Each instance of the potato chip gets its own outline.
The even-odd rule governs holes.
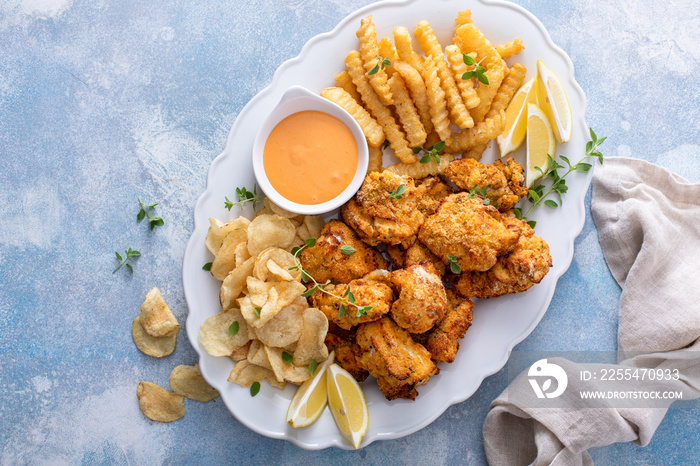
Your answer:
[[[244,345],[249,341],[249,337],[247,329],[247,323],[239,309],[233,308],[227,311],[217,314],[208,318],[201,324],[198,335],[200,345],[212,356],[229,356],[238,348]],[[232,323],[237,321],[237,325]]]
[[[440,157],[440,164],[438,164],[432,159],[427,163],[424,164],[417,162],[410,164],[406,164],[400,163],[391,165],[385,169],[402,176],[410,176],[411,178],[418,179],[433,175],[442,174],[449,163],[455,159],[451,154],[445,154]]]
[[[347,111],[360,126],[366,138],[369,147],[380,147],[386,138],[382,127],[368,111],[361,104],[361,100],[357,101],[347,92],[343,89],[338,87],[330,87],[322,90],[320,94],[323,97],[337,104]]]
[[[359,104],[361,104],[361,97],[347,71],[348,70],[344,70],[335,77],[334,79],[338,87],[344,90]]]
[[[264,205],[262,208],[257,211],[256,212],[253,218],[255,218],[262,215],[274,215],[274,213],[268,205]]]
[[[269,292],[272,287],[272,284],[259,279],[253,276],[249,276],[246,281],[247,283],[248,295],[254,307],[263,307],[269,298]]]
[[[379,50],[375,26],[372,21],[372,16],[370,15],[361,20],[361,25],[356,34],[360,43],[360,54],[369,83],[375,91],[382,104],[387,105],[393,105],[393,100],[391,91],[387,82],[387,75],[381,63],[382,58],[379,54]],[[358,90],[362,95],[362,90]]]
[[[177,333],[175,332],[169,335],[162,337],[154,337],[145,332],[140,322],[139,317],[136,317],[132,323],[132,337],[137,348],[145,354],[154,357],[159,358],[170,355],[174,350],[176,345]]]
[[[297,265],[297,261],[291,253],[283,249],[277,248],[268,248],[260,253],[255,259],[255,263],[252,275],[258,279],[263,281],[270,280],[291,280],[301,281],[301,272],[298,270],[288,270]]]
[[[191,366],[187,365],[178,365],[171,371],[169,384],[173,393],[196,401],[207,402],[219,397],[218,391],[209,385],[202,376],[198,363]]]
[[[363,67],[359,52],[353,50],[345,57],[345,64],[351,77],[357,88],[361,96],[363,101],[371,113],[384,130],[384,134],[395,154],[400,160],[407,163],[415,161],[415,157],[403,133],[394,119],[390,110],[381,102],[374,89],[369,83]]]
[[[464,62],[463,53],[455,44],[445,47],[450,67],[453,73],[456,84],[467,109],[471,109],[477,107],[480,101],[472,79],[461,79],[464,73],[474,68],[474,66],[467,66]],[[472,58],[476,58],[476,54],[472,54]]]
[[[502,109],[497,115],[481,122],[474,127],[454,134],[451,143],[447,145],[446,150],[453,153],[465,151],[469,149],[483,144],[495,138],[502,133],[505,127],[505,113]]]
[[[244,263],[248,259],[251,257],[247,246],[247,242],[243,243],[240,243],[235,246],[234,251],[234,256],[235,264],[239,265]]]
[[[411,147],[416,147],[420,146],[425,142],[427,135],[425,130],[422,124],[417,110],[411,98],[404,82],[400,74],[392,75],[388,81],[394,100],[395,109],[407,137],[408,143]]]
[[[415,31],[415,35],[426,55],[431,57],[435,63],[442,88],[444,92],[451,119],[454,124],[462,129],[472,127],[474,123],[462,99],[455,82],[455,78],[444,59],[444,53],[429,23],[425,20],[421,20],[416,26]]]
[[[222,283],[220,290],[220,301],[224,312],[234,306],[235,301],[241,294],[246,287],[246,280],[253,272],[255,260],[255,257],[251,257],[234,269],[229,273]]]
[[[264,325],[256,329],[257,338],[265,345],[273,347],[283,348],[293,344],[299,340],[303,326],[303,316],[307,307],[292,303],[280,310],[275,317],[270,320]]]
[[[300,384],[312,377],[308,370],[308,366],[297,366],[290,362],[286,362],[283,357],[283,352],[286,352],[281,348],[274,348],[265,346],[265,350],[272,367],[272,370],[276,378],[279,382],[286,381],[296,384]],[[294,358],[291,354],[287,353],[289,358]]]
[[[235,269],[236,263],[236,249],[242,244],[247,244],[247,229],[236,229],[228,233],[216,253],[210,269],[211,274],[219,281],[223,281],[231,270]]]
[[[295,219],[302,222],[304,215],[288,211],[277,205],[273,203],[267,196],[264,200],[264,205],[269,208],[275,214],[285,218],[291,219]]]
[[[249,362],[258,366],[263,367],[272,371],[272,367],[270,363],[266,352],[264,348],[265,346],[262,342],[256,339],[252,341],[246,358]]]
[[[246,359],[253,340],[251,340],[243,346],[236,348],[232,354],[228,356],[232,361],[237,362]],[[249,326],[248,331],[249,337],[252,338],[255,336],[251,328]]]
[[[137,397],[139,401],[139,406],[144,415],[153,421],[162,422],[171,422],[184,417],[185,411],[182,396],[173,394],[155,384],[141,381],[137,388]]]
[[[428,101],[425,84],[421,75],[417,69],[405,62],[401,61],[394,62],[394,68],[402,77],[420,117],[423,127],[428,135],[433,131],[433,126],[430,113],[430,107]]]
[[[325,338],[328,331],[328,320],[324,313],[315,308],[308,308],[303,312],[302,321],[303,323],[296,349],[293,354],[294,360],[294,364],[298,366],[307,366],[313,360],[318,363],[327,359],[329,354],[325,342]]]
[[[286,248],[291,244],[296,234],[296,228],[289,219],[275,215],[260,215],[253,219],[248,228],[248,249],[252,257],[256,256],[265,249],[272,247]]]
[[[205,243],[209,251],[215,255],[223,240],[230,231],[241,228],[246,229],[251,221],[246,218],[241,216],[224,224],[224,223],[215,218],[209,218],[210,226],[206,238]]]
[[[227,381],[232,382],[244,387],[251,386],[254,382],[258,382],[267,378],[271,378],[277,380],[272,371],[263,367],[251,363],[247,360],[243,360],[236,363],[227,380]]]
[[[509,42],[503,45],[496,46],[496,50],[501,57],[501,58],[505,59],[518,54],[524,49],[524,45],[522,39],[518,38],[513,41]]]
[[[325,224],[325,221],[321,215],[307,215],[304,220],[304,223],[308,229],[310,237],[317,238],[319,237],[323,228]]]
[[[447,105],[444,92],[441,86],[437,68],[434,61],[431,57],[427,57],[424,61],[424,69],[423,76],[426,88],[431,117],[434,129],[439,135],[442,140],[449,144],[452,132],[450,128],[449,114],[447,110]]]
[[[148,292],[140,309],[139,320],[144,330],[150,335],[156,337],[162,337],[177,332],[180,326],[159,292],[158,288],[155,287]]]

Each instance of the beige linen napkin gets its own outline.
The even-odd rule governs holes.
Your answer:
[[[637,159],[611,157],[596,167],[593,182],[592,212],[605,258],[612,274],[622,288],[619,312],[618,346],[620,351],[635,351],[638,355],[608,368],[648,367],[680,370],[680,379],[667,381],[638,381],[639,390],[682,390],[684,399],[700,398],[700,301],[698,295],[700,272],[700,187],[656,165]],[[662,400],[654,408],[620,407],[612,401],[601,407],[601,400],[583,400],[576,396],[582,390],[607,389],[606,385],[599,380],[582,381],[570,376],[567,388],[559,401],[564,408],[547,408],[546,399],[539,405],[518,406],[514,394],[532,389],[524,372],[493,402],[483,428],[484,444],[488,461],[492,464],[550,464],[561,465],[592,464],[587,448],[631,441],[643,446],[648,443],[673,400]],[[556,359],[557,363],[569,374],[578,374],[580,370],[591,369],[591,365],[573,363],[564,359]]]

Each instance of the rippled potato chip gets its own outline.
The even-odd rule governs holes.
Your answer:
[[[139,320],[144,330],[150,335],[156,337],[163,337],[177,332],[180,326],[162,297],[158,288],[154,287],[146,296],[143,303],[140,308]]]
[[[247,242],[243,243],[240,243],[236,245],[234,252],[235,264],[239,265],[242,264],[251,257],[247,247]]]
[[[296,228],[292,222],[286,218],[274,215],[260,215],[253,219],[248,228],[248,249],[252,257],[256,256],[264,250],[270,247],[287,248],[292,242],[296,234]]]
[[[298,270],[289,270],[289,268],[297,265],[296,260],[292,254],[284,249],[276,248],[268,248],[260,253],[255,260],[255,265],[253,271],[253,276],[260,280],[265,281],[269,279],[276,280],[301,281],[301,272]]]
[[[224,312],[234,306],[235,301],[241,294],[246,287],[246,280],[253,272],[255,259],[251,257],[234,269],[229,273],[222,283],[220,290],[220,301]]]
[[[236,363],[227,380],[244,387],[249,387],[252,383],[267,379],[270,384],[271,385],[281,389],[285,387],[284,381],[278,381],[273,372],[269,369],[253,364],[246,360]]]
[[[215,218],[209,218],[210,225],[205,242],[207,248],[212,254],[216,254],[224,239],[228,233],[236,229],[247,229],[251,221],[246,218],[241,216],[224,224],[224,223]]]
[[[213,276],[219,281],[223,281],[229,273],[237,265],[236,258],[236,251],[239,245],[247,245],[247,229],[241,229],[239,228],[232,231],[226,235],[215,255],[210,271]]]
[[[140,409],[149,419],[159,422],[171,422],[183,417],[185,413],[182,396],[173,394],[155,384],[141,381],[137,388],[137,394]]]
[[[267,354],[264,348],[264,344],[259,340],[251,340],[251,344],[247,356],[247,360],[251,363],[263,367],[272,371],[272,367],[267,356]]]
[[[171,371],[169,384],[173,393],[196,401],[207,402],[219,397],[218,391],[209,385],[202,376],[198,362],[192,366],[186,365],[178,365]]]
[[[170,355],[174,350],[176,345],[177,333],[175,332],[164,337],[154,337],[145,332],[140,322],[139,317],[136,317],[132,324],[132,337],[137,348],[146,355],[158,358],[164,357]]]
[[[239,309],[233,308],[227,311],[217,314],[206,319],[200,327],[198,335],[199,342],[210,355],[215,356],[229,356],[238,348],[246,344],[249,340],[247,328],[247,323]],[[233,336],[230,331],[230,328],[234,321],[238,322],[238,327],[237,331]]]
[[[271,319],[264,325],[256,329],[256,335],[260,342],[268,346],[283,348],[293,344],[300,338],[303,326],[303,317],[306,307],[302,305],[291,303],[280,310],[275,317]]]
[[[326,360],[329,354],[325,342],[325,338],[328,331],[328,320],[325,314],[317,308],[308,308],[303,311],[302,319],[302,327],[294,354],[294,364],[300,366],[306,366],[313,360],[320,362]]]
[[[265,350],[271,365],[274,375],[279,382],[287,381],[296,384],[300,384],[311,378],[311,374],[309,372],[307,366],[296,366],[295,364],[284,361],[283,356],[284,349],[280,348],[276,348],[265,346]]]

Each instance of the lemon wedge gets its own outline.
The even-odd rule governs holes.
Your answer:
[[[526,187],[531,187],[534,181],[541,176],[549,167],[549,161],[548,154],[554,157],[555,143],[552,127],[543,111],[536,104],[528,104],[527,109],[527,126]],[[538,166],[542,171],[537,170]]]
[[[522,144],[526,134],[527,105],[536,102],[536,93],[535,78],[532,78],[522,86],[515,94],[507,108],[505,114],[505,129],[503,133],[497,137],[497,141],[500,151],[502,157],[515,150]]]
[[[335,353],[331,352],[327,360],[320,366],[316,370],[313,377],[299,386],[289,405],[286,418],[286,422],[293,427],[301,427],[309,425],[317,419],[326,407],[327,403],[327,369],[333,362]]]
[[[364,395],[357,381],[345,370],[336,364],[332,364],[327,371],[328,403],[332,414],[337,426],[343,437],[351,443],[355,449],[359,448],[361,440],[367,431],[369,423],[369,416],[368,409]]]
[[[565,91],[558,77],[546,66],[542,60],[537,60],[536,87],[536,91],[538,104],[548,119],[552,126],[557,142],[560,143],[568,142],[571,138],[572,126],[572,114],[570,105]]]

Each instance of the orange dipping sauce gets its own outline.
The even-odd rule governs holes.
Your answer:
[[[321,111],[301,111],[285,118],[272,130],[265,144],[263,155],[263,164],[268,180],[278,193],[290,201],[300,204],[319,204],[330,200],[341,194],[354,178],[358,163],[358,151],[355,139],[349,128],[338,119]]]

